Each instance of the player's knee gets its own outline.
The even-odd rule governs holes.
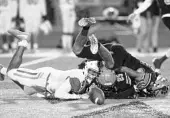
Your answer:
[[[73,53],[77,56],[79,56],[81,54],[82,50],[82,48],[74,44],[72,48]]]
[[[14,75],[15,71],[16,73],[16,69],[12,69],[7,72],[7,76],[14,80],[16,80],[14,77],[13,79]]]

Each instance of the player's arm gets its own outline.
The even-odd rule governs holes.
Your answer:
[[[145,0],[138,9],[136,9],[133,13],[128,16],[128,20],[132,20],[131,21],[139,14],[145,11],[146,9],[147,11],[147,7],[148,9],[151,5],[153,1],[154,0]]]
[[[150,7],[153,1],[154,0],[145,0],[141,5],[139,8],[134,11],[135,14],[139,14],[143,12],[148,8]]]
[[[135,77],[135,78],[140,76],[142,74],[129,68],[124,66],[121,67],[115,70],[118,71],[127,73],[127,75],[131,77]]]

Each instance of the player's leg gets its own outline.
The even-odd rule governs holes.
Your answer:
[[[17,31],[13,30],[10,30],[9,33],[14,36],[18,38],[20,41],[18,45],[19,45],[19,46],[14,55],[12,58],[12,60],[11,60],[7,70],[8,71],[14,68],[18,68],[20,65],[22,61],[22,56],[26,46],[27,46],[27,40],[25,39],[27,39],[29,35],[24,33],[22,34],[20,34],[19,30],[17,34]],[[1,70],[3,67],[2,65]],[[4,73],[6,73],[5,71]]]
[[[75,42],[73,46],[73,52],[76,54],[80,54],[83,49],[85,44],[87,43],[88,39],[87,37],[90,26],[96,23],[96,20],[93,18],[81,18],[83,19],[79,20],[78,25],[82,27],[82,29],[77,36]]]
[[[11,60],[8,67],[7,71],[8,71],[14,68],[17,68],[21,65],[22,61],[23,54],[28,44],[28,41],[30,37],[28,36],[30,35],[24,32],[22,32],[18,30],[9,30],[8,32],[13,36],[17,38],[18,39],[19,39],[18,47]]]
[[[40,31],[36,31],[32,33],[32,51],[35,52],[36,52],[39,46],[38,43],[38,32]]]
[[[62,46],[65,52],[66,51],[67,53],[68,47],[68,43],[70,39],[71,38],[69,33],[68,30],[69,27],[67,27],[71,25],[68,23],[70,23],[68,19],[69,17],[69,12],[71,12],[64,8],[62,10],[61,8],[62,14],[62,24],[63,30],[62,28],[63,33],[61,37],[62,42]]]
[[[170,56],[170,49],[168,49],[166,53],[162,56],[158,58],[153,59],[153,64],[157,72],[159,72],[161,67],[162,63],[167,60]]]
[[[165,55],[164,55],[159,58],[155,58],[153,61],[153,65],[155,66],[157,72],[158,70],[158,73],[160,68],[162,64],[162,63],[170,57],[170,49],[168,49],[168,50]],[[163,22],[168,29],[170,29],[170,17],[165,17],[161,20],[163,20]]]
[[[65,52],[71,52],[72,50],[73,35],[75,26],[76,16],[74,12],[75,11],[67,11],[69,12],[64,14],[66,15],[63,14],[63,30],[62,41],[62,45]],[[69,17],[69,21],[68,19]]]
[[[22,85],[24,86],[36,88],[35,89],[40,91],[37,92],[43,91],[41,92],[45,91],[46,80],[47,79],[42,77],[44,77],[44,73],[42,73],[38,71],[24,68],[16,68],[9,70],[7,74],[8,78],[9,76],[11,80],[16,81]],[[36,89],[37,88],[39,89]]]
[[[108,69],[112,69],[114,66],[114,60],[112,56],[110,51],[100,43],[99,44],[98,40],[94,34],[93,33],[90,37],[89,35],[90,44],[90,48],[92,53],[94,54],[99,53],[100,56],[105,63],[105,65]]]
[[[143,40],[145,39],[146,35],[146,18],[142,16],[139,18],[141,19],[141,23],[140,27],[139,32],[140,33],[136,34],[137,41],[136,42],[136,48],[138,52],[141,52],[143,48]]]
[[[153,52],[157,52],[158,48],[158,38],[159,40],[158,36],[158,32],[160,21],[160,16],[153,16],[153,20],[152,29],[152,35],[151,39],[152,43]]]
[[[8,67],[6,70],[7,71],[5,72],[2,71],[5,70],[5,68],[4,70],[2,67],[1,72],[5,73],[4,74],[9,72],[11,70],[15,68],[17,68],[21,65],[22,61],[22,57],[25,49],[26,49],[28,43],[29,35],[27,33],[21,32],[17,30],[10,30],[9,33],[13,36],[20,40],[18,44],[18,47],[13,57],[12,58]],[[13,80],[18,86],[29,94],[33,93],[33,91],[28,89],[22,85],[17,81]]]

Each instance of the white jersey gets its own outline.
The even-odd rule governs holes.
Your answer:
[[[25,24],[25,28],[26,32],[36,32],[39,28],[41,23],[42,17],[43,16],[47,14],[46,8],[46,4],[45,0],[20,0],[20,15],[24,20]]]
[[[80,81],[81,83],[84,79],[85,81],[85,76],[82,69],[73,69],[65,71],[59,70],[57,70],[53,68],[47,67],[43,67],[45,68],[41,68],[36,71],[42,72],[45,73],[43,72],[47,73],[45,75],[45,79],[48,75],[49,78],[47,79],[46,86],[47,91],[51,93],[52,94],[54,94],[55,98],[57,98],[70,99],[68,98],[75,99],[73,98],[77,99],[78,95],[73,94],[69,94],[69,93],[71,90],[71,86],[70,82],[69,77],[73,78],[74,77],[78,78]],[[50,72],[50,76],[49,74]]]
[[[0,34],[4,34],[5,33],[10,29],[12,28],[12,18],[16,17],[17,11],[17,0],[0,0]]]
[[[35,70],[27,69],[23,68],[13,69],[8,72],[8,76],[13,80],[17,81],[23,85],[31,87],[41,87],[45,89],[50,93],[55,96],[55,98],[71,99],[75,99],[79,98],[79,95],[69,93],[71,90],[71,86],[70,81],[68,77],[72,77],[71,78],[75,77],[79,79],[81,83],[84,79],[85,81],[85,76],[82,69],[74,69],[65,71],[59,70],[49,67],[43,67]]]

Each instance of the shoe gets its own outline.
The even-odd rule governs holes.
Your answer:
[[[90,45],[90,49],[92,53],[92,54],[96,54],[98,51],[98,40],[94,34],[90,35],[92,36],[89,36]]]
[[[0,74],[0,81],[3,81],[4,80],[4,76],[1,72]],[[0,65],[0,71],[3,67],[3,65]]]
[[[20,31],[15,29],[11,29],[7,31],[9,32],[8,33],[20,40],[25,40],[29,41],[30,37],[30,34],[25,32]]]
[[[162,64],[163,63],[159,60],[161,59],[155,58],[154,57],[153,61],[152,61],[155,68],[156,69],[160,69],[160,68]]]
[[[89,27],[94,24],[96,23],[96,21],[94,17],[89,17],[91,18],[83,18],[78,21],[79,26],[84,27]]]

